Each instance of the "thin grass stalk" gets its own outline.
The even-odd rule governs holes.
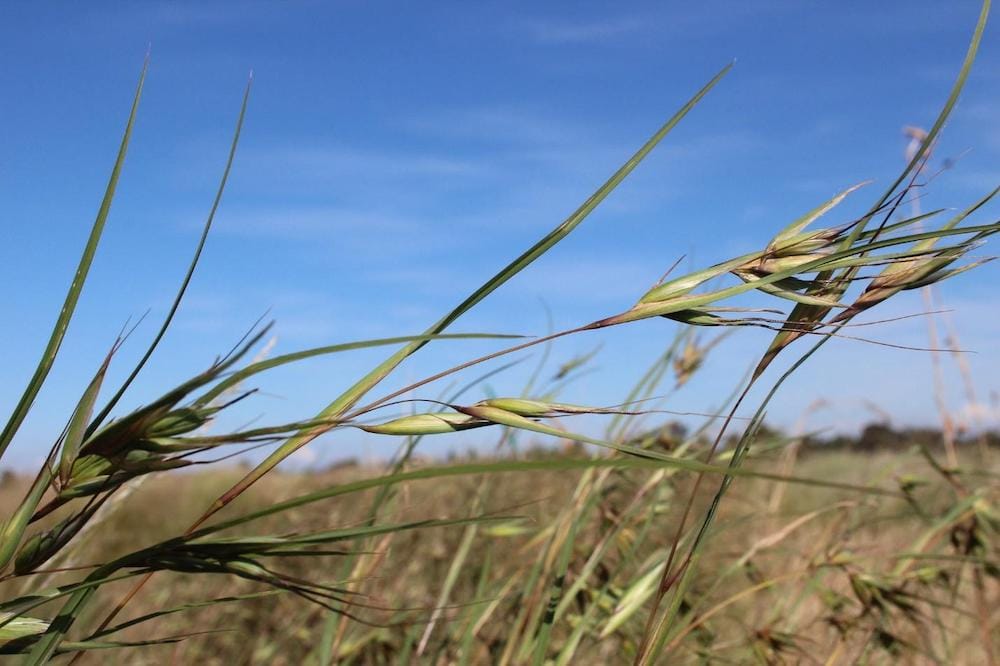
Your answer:
[[[459,642],[460,647],[458,653],[458,666],[467,666],[472,655],[477,626],[480,620],[489,610],[489,605],[485,601],[486,590],[492,566],[492,551],[487,549],[483,562],[480,567],[480,572],[475,593],[475,599],[479,601],[478,610],[472,613],[467,620]]]
[[[935,400],[942,423],[942,432],[946,454],[949,466],[953,468],[958,467],[958,460],[955,448],[954,425],[945,398],[940,354],[937,350],[938,344],[938,335],[934,315],[930,314],[934,309],[934,294],[932,285],[927,285],[920,289],[923,308],[927,315],[926,319],[929,344],[933,351],[930,351]],[[920,202],[918,198],[914,198],[911,203],[911,212],[914,217],[920,216]],[[927,160],[931,158],[935,145],[928,145],[926,154]],[[922,222],[917,222],[916,230],[922,230]]]
[[[548,553],[548,548],[539,550],[530,569],[525,577],[525,581],[515,599],[517,612],[513,621],[509,625],[511,630],[508,640],[500,657],[497,661],[497,666],[507,666],[515,657],[518,646],[524,646],[531,636],[527,628],[532,607],[531,601],[534,597],[540,580],[544,580],[543,573]]]
[[[552,597],[562,585],[558,571],[565,548],[571,546],[571,538],[573,527],[573,510],[568,510],[547,530],[550,535],[545,544],[539,574],[531,590],[521,631],[519,648],[512,654],[516,663],[525,663],[535,655],[540,641],[547,641],[547,621]],[[590,497],[575,493],[571,500],[571,506],[579,507],[583,503],[590,502]]]
[[[228,156],[219,185],[193,256],[176,295],[160,328],[143,355],[122,385],[88,427],[86,435],[92,435],[110,414],[151,357],[170,326],[187,290],[200,259],[227,184],[237,150],[251,91],[253,81],[252,72],[245,90]]]
[[[826,403],[822,399],[812,402],[800,417],[794,428],[795,437],[783,452],[780,462],[780,472],[785,475],[791,474],[795,467],[805,436],[805,425],[807,417],[813,412],[823,407]],[[772,492],[768,505],[769,513],[776,514],[780,509],[785,491],[787,487],[782,484],[776,484]]]
[[[554,576],[551,585],[548,599],[541,621],[535,645],[533,661],[534,666],[543,666],[546,660],[552,629],[555,621],[557,608],[562,599],[569,565],[574,550],[579,522],[570,520],[553,570]],[[597,498],[592,495],[587,498],[589,504]],[[588,507],[584,506],[580,513],[585,513]]]
[[[430,619],[427,624],[420,638],[416,648],[416,657],[422,656],[426,650],[428,643],[437,623],[441,616],[443,609],[448,603],[453,588],[470,552],[471,546],[477,535],[479,525],[471,524],[466,528],[447,572]],[[482,509],[481,494],[473,513],[479,513]]]

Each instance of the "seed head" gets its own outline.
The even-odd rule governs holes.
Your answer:
[[[14,571],[18,574],[29,573],[46,562],[76,536],[101,506],[99,501],[87,509],[65,519],[61,521],[48,530],[34,534],[21,546],[14,563]]]
[[[488,425],[478,419],[462,414],[443,412],[439,413],[419,414],[400,418],[382,424],[364,425],[356,426],[370,433],[393,435],[414,436],[452,432]]]
[[[42,634],[48,630],[49,622],[45,620],[19,615],[15,616],[11,613],[0,613],[0,651],[5,652],[4,648],[9,648],[18,641]]]
[[[478,404],[497,408],[523,416],[542,416],[550,414],[555,411],[558,405],[541,401],[516,398],[497,398],[482,401]]]

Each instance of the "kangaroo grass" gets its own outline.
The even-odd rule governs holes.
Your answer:
[[[971,623],[992,660],[988,580],[996,576],[998,521],[988,475],[940,465],[925,443],[922,455],[947,490],[934,495],[913,477],[888,475],[853,484],[825,475],[793,474],[794,459],[778,473],[748,462],[804,440],[767,431],[764,411],[787,378],[834,336],[872,342],[842,331],[901,318],[855,323],[853,319],[899,294],[956,277],[992,259],[972,254],[1000,229],[1000,222],[969,224],[1000,192],[1000,186],[929,231],[922,226],[944,210],[897,219],[900,206],[910,198],[971,70],[991,6],[985,0],[963,64],[940,114],[905,168],[861,218],[824,228],[812,227],[869,182],[848,187],[785,226],[757,250],[681,275],[678,261],[653,286],[634,295],[632,305],[589,323],[531,338],[506,334],[445,332],[461,317],[571,234],[733,67],[729,64],[705,84],[575,211],[421,334],[348,342],[244,361],[272,329],[259,321],[229,353],[147,404],[121,416],[111,416],[170,328],[198,265],[232,171],[253,81],[246,85],[221,178],[191,260],[166,316],[129,375],[98,410],[109,368],[125,339],[120,335],[96,370],[36,475],[0,530],[0,582],[17,578],[27,587],[0,602],[0,653],[26,655],[26,664],[41,665],[56,655],[144,647],[177,643],[218,631],[181,631],[146,640],[109,639],[113,635],[210,609],[267,599],[308,601],[306,619],[321,615],[321,642],[308,652],[309,664],[385,657],[391,640],[394,659],[439,663],[566,664],[616,655],[644,665],[685,656],[776,663],[817,643],[802,632],[821,623],[834,630],[827,655],[913,654],[940,662],[960,649],[948,623]],[[263,445],[272,448],[264,460],[225,485],[187,530],[77,567],[52,558],[82,549],[83,533],[100,534],[110,508],[128,510],[135,481],[231,458]],[[203,428],[250,399],[257,389],[241,387],[272,369],[324,356],[383,346],[400,347],[312,417],[209,434]],[[543,382],[555,340],[657,318],[678,332],[618,406],[575,405],[558,397],[567,384],[584,375],[598,348],[561,362]],[[294,453],[321,435],[346,430],[404,439],[387,469],[285,494],[234,514],[231,505]],[[672,375],[671,395],[688,384],[731,331],[749,327],[775,331],[771,343],[717,411],[664,410],[658,388]],[[143,67],[111,176],[74,277],[40,362],[0,435],[0,457],[19,430],[58,354],[102,235],[127,152],[149,61]],[[416,533],[460,533],[421,602],[384,602],[369,590],[396,548],[405,550]],[[401,363],[429,343],[506,339],[508,345],[364,401]],[[253,589],[176,603],[115,623],[115,619],[157,571],[199,581],[223,578]],[[904,547],[884,558],[892,568],[877,570],[840,544],[874,519],[865,510],[894,506],[893,520],[918,524]],[[434,465],[415,464],[415,452],[423,437],[486,428],[497,430],[497,459]],[[797,511],[783,524],[751,492],[733,504],[745,513],[720,519],[724,497],[737,477],[745,484],[779,483],[840,499]],[[488,380],[524,360],[514,360],[428,398],[415,393],[431,383],[539,346],[544,349],[521,394],[495,394]],[[476,484],[464,505],[407,515],[409,489],[423,481],[442,487],[460,478]],[[736,416],[753,388],[790,344],[809,335],[820,339],[779,376],[749,419]],[[745,529],[763,516],[768,527],[704,581],[698,568],[720,556],[707,548],[713,534]],[[529,497],[509,496],[506,482],[578,475],[553,515],[538,523],[527,518],[558,492],[540,480]],[[784,545],[821,526],[825,537],[804,557],[777,573],[764,570]],[[83,629],[102,587],[135,578],[131,588],[92,629]],[[571,444],[570,453],[537,459],[520,456],[519,432]],[[656,413],[702,419],[694,434],[638,428]],[[304,512],[337,508],[336,498],[367,502],[359,515],[330,513],[319,526],[299,523]],[[582,415],[608,417],[603,437],[580,433],[565,424]],[[717,624],[746,612],[744,638],[717,641]],[[752,605],[793,585],[799,592],[761,613],[746,613]],[[742,434],[722,446],[733,421],[746,421]],[[50,620],[33,615],[54,602],[63,604]],[[505,538],[519,543],[510,559],[498,553]],[[49,573],[83,578],[46,587]],[[720,478],[714,492],[701,492],[707,474]],[[705,343],[694,327],[722,330]],[[506,628],[503,636],[480,636],[495,624]],[[422,410],[385,416],[388,407]],[[288,636],[268,650],[291,648]],[[597,448],[591,456],[578,455],[584,444]],[[490,510],[499,497],[507,509]]]

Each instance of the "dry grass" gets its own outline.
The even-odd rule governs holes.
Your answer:
[[[914,594],[912,616],[891,605],[864,609],[851,578],[892,586],[903,579],[893,575],[900,554],[914,551],[930,525],[907,501],[826,488],[794,487],[776,513],[767,510],[774,482],[740,478],[718,518],[719,537],[709,541],[688,596],[695,606],[679,637],[671,638],[673,663],[698,663],[711,654],[711,662],[816,663],[878,663],[986,664],[970,564],[946,559],[915,560],[903,589]],[[425,663],[456,663],[467,619],[487,604],[476,602],[482,562],[491,559],[485,588],[498,604],[475,632],[468,663],[494,663],[511,638],[512,623],[522,605],[540,602],[521,595],[546,527],[559,521],[583,472],[499,474],[482,510],[527,516],[524,534],[480,531],[472,542],[467,562],[458,575],[449,606],[426,644]],[[286,594],[190,611],[159,619],[154,634],[164,636],[211,629],[224,631],[175,644],[88,654],[84,663],[316,664],[317,648],[325,639],[329,612]],[[426,623],[463,536],[462,527],[397,532],[387,540],[357,540],[353,547],[380,550],[371,571],[358,585],[368,604],[424,609],[408,613],[356,609],[369,622],[401,625],[375,628],[353,623],[339,641],[338,663],[395,663]],[[203,510],[204,504],[237,478],[239,469],[152,479],[105,520],[99,541],[81,546],[81,556],[101,561],[173,535]],[[927,475],[926,461],[915,453],[868,454],[840,451],[811,453],[795,469],[796,475],[891,487],[892,480],[921,474],[931,482],[914,493],[921,511],[940,517],[953,505],[953,491],[945,481]],[[387,521],[471,513],[483,484],[483,476],[408,483]],[[565,586],[575,583],[588,557],[617,522],[649,472],[616,473],[575,538]],[[130,618],[189,602],[259,591],[261,586],[224,576],[167,574],[128,608]],[[613,612],[614,600],[597,593],[627,557],[638,521],[619,533],[551,637],[557,652],[593,606],[602,604],[598,618]],[[265,530],[300,531],[359,524],[365,517],[371,493],[344,501],[312,505],[259,525]],[[239,511],[287,499],[289,495],[370,476],[374,470],[351,468],[319,474],[269,476],[240,500]],[[634,651],[642,628],[641,615],[624,622],[607,640],[597,641],[601,621],[585,636],[571,663],[606,663]],[[289,571],[318,580],[338,579],[337,558],[288,561]],[[630,561],[640,563],[667,546],[667,531],[657,525]],[[987,576],[984,589],[989,628],[1000,622],[1000,585]],[[960,520],[942,530],[923,550],[928,554],[955,555],[949,536]],[[12,507],[25,483],[9,479],[0,491],[3,510]],[[107,586],[91,612],[97,618],[122,591],[120,584]],[[691,488],[692,475],[683,473],[670,480],[671,491],[681,497]],[[664,526],[678,508],[646,506],[636,516],[660,514]],[[151,629],[142,624],[121,634],[121,640],[149,639]],[[985,500],[996,501],[997,488],[976,483]],[[777,455],[752,460],[749,467],[768,469]],[[996,543],[983,556],[997,563]],[[858,626],[841,635],[841,628],[854,620]],[[606,593],[624,592],[612,582]],[[618,577],[625,586],[634,576]]]

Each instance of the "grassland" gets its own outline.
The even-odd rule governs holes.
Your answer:
[[[738,479],[720,513],[669,643],[672,663],[896,663],[985,664],[1000,647],[1000,589],[996,540],[970,547],[965,529],[989,518],[971,506],[955,514],[956,488],[932,470],[918,450],[895,452],[811,451],[794,466],[794,475],[892,490],[910,487],[909,499],[824,487],[785,484],[754,478]],[[367,552],[346,576],[341,569],[345,556],[280,560],[277,566],[304,578],[329,581],[362,594],[351,611],[370,624],[331,622],[332,613],[290,593],[181,612],[120,632],[117,641],[220,631],[167,645],[87,653],[82,664],[258,664],[381,663],[422,663],[522,663],[520,634],[546,606],[548,570],[556,566],[546,544],[565,519],[579,510],[580,484],[591,472],[543,471],[414,481],[400,488],[382,522],[490,514],[524,517],[491,524],[400,531],[344,543],[344,550]],[[667,548],[680,505],[668,500],[690,493],[694,474],[680,473],[658,481],[654,492],[647,484],[661,472],[610,471],[573,540],[563,585],[574,592],[552,632],[551,654],[563,655],[572,640],[577,644],[566,664],[624,663],[634,657],[646,614],[622,612],[648,605],[650,586],[636,585]],[[103,561],[181,532],[213,497],[237,480],[244,470],[232,469],[151,479],[104,518],[99,539],[85,539],[74,555],[78,564]],[[147,594],[137,597],[121,620],[208,599],[261,592],[262,586],[228,576],[162,573]],[[271,474],[228,510],[245,511],[287,499],[290,495],[370,477],[377,470],[348,466],[318,474]],[[311,506],[258,525],[256,529],[284,533],[363,524],[375,490]],[[999,466],[983,467],[977,453],[963,448],[961,483],[983,506],[997,504]],[[84,622],[100,617],[124,591],[121,583],[106,586]],[[779,466],[783,448],[764,449],[748,461],[749,469],[772,470]],[[4,511],[21,499],[25,483],[9,477],[0,492]],[[538,451],[530,459],[566,458],[566,454]],[[441,589],[453,578],[451,592],[441,605]],[[423,635],[432,616],[437,619],[426,640]],[[400,609],[377,610],[360,604]]]

